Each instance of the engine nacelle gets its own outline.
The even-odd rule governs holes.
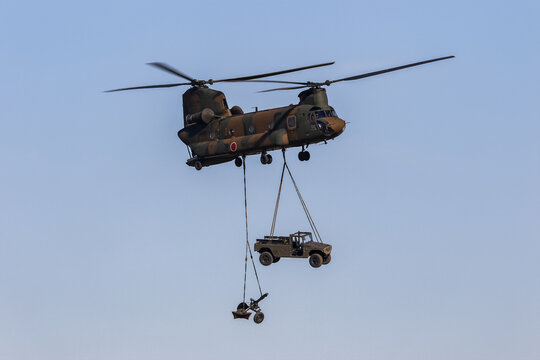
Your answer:
[[[186,124],[195,124],[193,123],[207,124],[212,121],[215,117],[215,115],[214,111],[208,108],[206,108],[201,111],[193,114],[190,114],[186,115]]]
[[[233,106],[230,110],[232,115],[240,115],[244,114],[244,111],[238,106],[237,105]]]

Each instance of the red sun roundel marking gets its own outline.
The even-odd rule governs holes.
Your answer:
[[[237,144],[236,142],[232,142],[230,145],[230,149],[233,153],[234,152],[237,150]]]

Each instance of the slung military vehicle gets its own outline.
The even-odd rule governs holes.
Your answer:
[[[305,149],[311,144],[325,142],[340,135],[345,130],[345,121],[339,118],[335,110],[329,105],[326,91],[323,87],[338,82],[356,80],[454,57],[447,56],[353,76],[321,82],[304,82],[273,80],[256,80],[262,78],[334,64],[332,62],[261,74],[217,80],[197,80],[164,63],[148,63],[150,65],[184,79],[189,82],[141,86],[109,90],[109,92],[140,89],[176,87],[186,85],[192,86],[183,94],[183,104],[184,126],[178,133],[178,137],[187,145],[190,158],[185,162],[199,170],[203,167],[235,160],[236,166],[242,166],[242,157],[261,153],[260,162],[267,165],[273,161],[268,151],[293,147],[302,147],[297,157],[302,161],[310,160],[310,153]],[[208,85],[220,82],[246,82],[282,83],[289,86],[261,91],[264,92],[307,88],[298,95],[300,100],[299,104],[254,112],[246,113],[238,106],[229,107],[223,92],[208,88]]]
[[[259,259],[262,265],[267,266],[279,261],[281,257],[288,258],[309,258],[310,265],[315,268],[328,264],[331,260],[331,254],[332,246],[328,244],[313,241],[311,232],[301,232],[299,231],[288,236],[266,236],[262,239],[257,239],[254,245],[254,250],[260,253]]]

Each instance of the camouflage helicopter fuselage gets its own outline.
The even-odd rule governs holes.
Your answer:
[[[325,90],[321,88],[311,88],[300,93],[298,104],[277,108],[245,113],[237,106],[229,109],[223,92],[205,87],[192,87],[183,94],[184,128],[177,133],[179,137],[191,150],[192,156],[186,163],[197,168],[230,161],[245,155],[262,154],[261,162],[267,151],[301,146],[303,151],[305,146],[335,138],[344,131],[345,122],[339,118],[333,108],[329,106]]]

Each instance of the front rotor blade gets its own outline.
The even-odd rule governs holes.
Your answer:
[[[359,79],[373,76],[385,73],[399,70],[407,68],[421,65],[433,62],[454,58],[454,56],[449,56],[423,61],[414,63],[377,71],[363,74],[344,78],[335,80],[329,82],[332,83],[343,81],[355,80]]]
[[[334,62],[325,63],[314,65],[285,70],[268,73],[248,76],[239,77],[219,80],[214,80],[213,83],[220,82],[226,82],[243,81],[256,79],[260,78],[273,76],[288,73],[293,72],[319,67],[326,66],[334,64]]]
[[[267,90],[257,91],[260,93],[276,91],[285,90],[292,90],[299,89],[307,87],[309,87],[308,85],[304,85],[302,86],[290,87],[276,88]]]
[[[143,86],[124,88],[104,91],[107,92],[113,92],[129,90],[143,89],[156,88],[165,88],[178,86],[185,85],[191,85],[191,83],[176,83],[172,84],[168,84],[154,85]]]
[[[148,63],[148,65],[153,66],[164,71],[171,73],[175,75],[183,78],[189,81],[193,81],[196,80],[192,78],[167,64],[158,62],[151,62],[153,63]]]

